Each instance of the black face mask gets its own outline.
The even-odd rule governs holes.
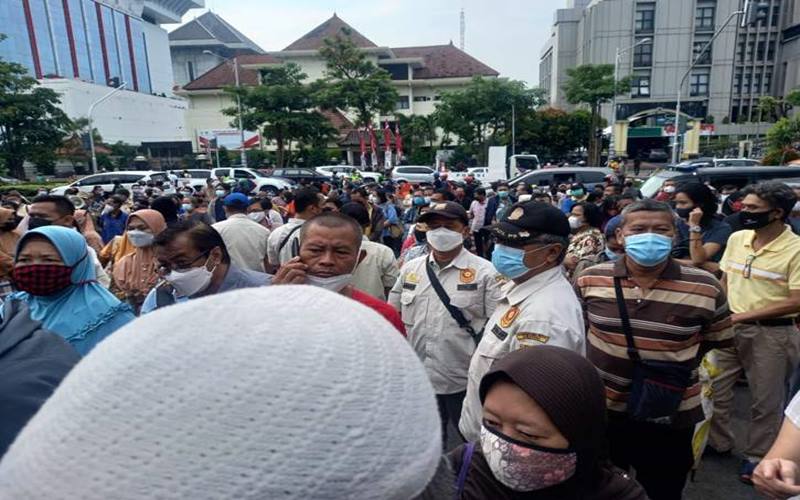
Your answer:
[[[414,232],[415,238],[417,242],[426,242],[426,232],[417,230],[415,228]]]
[[[53,224],[53,222],[47,219],[36,217],[30,217],[28,223],[28,229],[35,229],[41,227],[48,226]]]
[[[675,211],[678,216],[682,219],[686,220],[694,209],[694,207],[690,207],[692,208],[676,208]]]
[[[739,221],[744,229],[751,229],[753,230],[762,228],[768,225],[773,221],[769,219],[771,211],[761,212],[755,212],[739,211]]]

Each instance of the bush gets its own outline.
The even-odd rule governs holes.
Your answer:
[[[48,189],[52,189],[70,183],[66,180],[62,180],[58,181],[53,181],[38,183],[8,184],[0,184],[0,195],[3,195],[10,191],[15,190],[29,199],[33,198],[37,193],[39,188],[44,187]]]
[[[762,165],[783,165],[794,160],[800,159],[800,153],[795,149],[789,147],[782,149],[774,149],[769,151],[762,160]]]

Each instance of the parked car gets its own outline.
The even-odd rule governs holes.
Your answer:
[[[380,182],[381,178],[381,174],[374,172],[366,172],[349,165],[329,165],[327,166],[320,166],[315,169],[317,172],[330,178],[332,178],[334,173],[338,176],[343,176],[348,177],[357,172],[365,181]]]
[[[389,176],[394,182],[405,181],[412,183],[434,183],[434,169],[426,166],[412,166],[402,165],[394,168]]]
[[[196,190],[203,190],[206,186],[207,180],[213,178],[213,172],[209,169],[186,169],[182,170],[174,170],[173,173],[179,177],[178,186],[187,185],[187,184]]]
[[[289,181],[275,177],[268,177],[254,169],[241,167],[234,167],[230,168],[218,168],[213,170],[212,174],[215,179],[231,179],[235,181],[242,179],[248,179],[256,184],[255,191],[265,190],[271,196],[276,196],[281,190],[291,188],[292,184]]]
[[[776,180],[787,181],[791,179],[800,179],[800,167],[791,167],[787,166],[773,167],[759,166],[755,167],[713,167],[699,168],[691,172],[683,172],[672,169],[661,170],[653,174],[640,188],[644,197],[654,197],[659,191],[664,182],[668,179],[674,180],[678,183],[685,182],[700,182],[709,184],[718,190],[725,185],[733,185],[740,188],[766,180]]]
[[[279,178],[289,180],[295,183],[313,183],[330,182],[331,178],[310,168],[304,168],[291,167],[287,168],[277,168],[272,170],[272,175]]]
[[[587,190],[591,191],[595,184],[600,184],[604,183],[606,176],[614,174],[613,170],[606,168],[582,167],[565,167],[561,168],[544,169],[531,171],[510,180],[509,184],[512,188],[521,183],[524,183],[533,187],[547,187],[561,184],[582,183]]]
[[[126,189],[130,190],[132,186],[140,181],[148,181],[169,183],[169,179],[166,172],[156,171],[119,171],[94,174],[86,176],[68,185],[56,187],[51,190],[51,194],[60,195],[64,195],[67,189],[74,187],[79,189],[79,191],[89,193],[93,190],[94,186],[101,186],[105,191],[109,192],[113,190],[116,183]]]
[[[759,166],[760,162],[758,160],[743,158],[697,158],[699,159],[688,160],[673,166],[669,167],[670,168],[681,171],[690,171],[699,168],[722,167],[748,167]]]
[[[659,148],[651,149],[647,157],[647,161],[661,163],[666,162],[670,159],[665,149]]]

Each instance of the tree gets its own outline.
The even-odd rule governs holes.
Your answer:
[[[432,115],[423,116],[419,115],[406,116],[404,115],[398,115],[397,117],[403,141],[404,154],[408,159],[409,163],[413,165],[424,165],[433,164],[435,144],[438,138],[436,118]]]
[[[597,65],[587,64],[575,68],[567,69],[568,79],[563,89],[568,102],[572,104],[585,104],[589,106],[591,117],[591,128],[592,132],[589,139],[588,160],[590,165],[599,166],[600,160],[600,143],[598,135],[600,108],[603,103],[610,102],[614,96],[626,93],[630,90],[630,77],[616,82],[616,93],[615,84],[614,66],[609,64],[601,64]]]
[[[286,151],[292,142],[310,141],[324,133],[329,134],[331,128],[326,118],[316,110],[315,89],[302,83],[307,77],[296,64],[290,63],[282,66],[262,70],[261,83],[256,86],[225,89],[229,94],[240,96],[242,107],[242,126],[247,130],[261,130],[264,137],[275,141],[277,148],[277,166],[285,166]],[[234,107],[223,110],[226,115],[238,116],[238,109]]]
[[[0,60],[0,160],[14,177],[24,178],[24,164],[26,160],[34,160],[44,165],[51,165],[55,158],[55,151],[61,144],[70,126],[70,121],[66,114],[58,107],[60,100],[58,94],[52,90],[39,87],[37,80],[27,75],[27,70],[21,65]],[[0,34],[0,43],[6,37]]]
[[[111,156],[114,157],[114,167],[118,170],[124,170],[132,166],[135,158],[138,154],[138,149],[136,146],[130,145],[121,141],[119,141],[110,146]]]
[[[366,58],[366,54],[352,43],[350,30],[343,28],[334,38],[326,38],[320,52],[326,63],[325,78],[321,81],[317,89],[318,96],[325,108],[338,108],[350,112],[356,116],[356,126],[365,127],[373,123],[373,117],[377,114],[388,114],[394,111],[399,95],[392,84],[390,74]]]
[[[435,119],[446,135],[454,134],[461,143],[469,145],[478,155],[479,163],[486,164],[488,157],[488,148],[501,142],[509,143],[512,118],[514,108],[518,119],[544,102],[543,91],[539,89],[527,89],[524,82],[504,79],[474,77],[470,84],[460,91],[443,93],[435,113]]]
[[[554,108],[546,108],[522,116],[517,126],[517,133],[519,148],[537,154],[540,158],[558,161],[564,158],[571,152],[580,147],[587,145],[592,134],[591,115],[587,110],[580,110],[570,113]]]

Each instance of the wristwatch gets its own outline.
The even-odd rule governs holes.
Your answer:
[[[695,233],[700,233],[702,232],[702,228],[699,226],[690,226],[689,229],[690,232]]]

